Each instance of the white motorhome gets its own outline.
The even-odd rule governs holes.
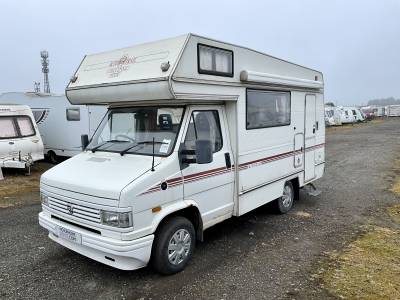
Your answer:
[[[1,168],[20,168],[28,170],[35,161],[40,160],[44,158],[43,151],[43,145],[38,128],[33,118],[32,112],[28,106],[9,104],[11,105],[2,104],[0,107],[0,177],[2,178]]]
[[[55,164],[58,160],[58,156],[62,156],[71,157],[81,152],[81,135],[84,134],[92,135],[107,111],[106,106],[82,105],[72,105],[64,95],[27,92],[9,92],[0,95],[0,103],[5,103],[10,102],[18,104],[28,105],[32,110],[35,120],[39,127],[45,149],[46,156]]]
[[[273,200],[280,213],[289,211],[301,188],[323,176],[325,164],[324,146],[325,140],[323,87],[322,73],[247,48],[189,34],[183,36],[92,55],[85,57],[66,89],[66,95],[72,104],[109,104],[108,113],[87,146],[83,137],[85,151],[51,169],[42,175],[40,186],[42,205],[38,223],[48,230],[51,239],[66,247],[93,259],[119,269],[132,270],[146,266],[150,261],[156,270],[167,275],[183,269],[192,255],[197,240],[203,240],[203,230],[233,216],[240,216]]]
[[[388,106],[387,107],[387,116],[390,117],[396,117],[400,116],[400,105],[390,105]]]

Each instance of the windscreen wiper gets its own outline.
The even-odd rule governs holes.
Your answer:
[[[93,153],[103,146],[108,143],[112,143],[116,142],[120,143],[121,142],[127,142],[129,141],[113,140],[107,140],[109,141],[104,141],[104,142],[96,146],[89,150],[93,151],[91,152]]]
[[[154,140],[150,141],[145,141],[139,142],[132,146],[128,147],[120,152],[121,157],[122,156],[128,152],[130,150],[140,145],[149,144],[168,144],[168,143],[157,141],[153,141]]]

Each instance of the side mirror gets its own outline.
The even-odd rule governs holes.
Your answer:
[[[87,134],[83,134],[82,136],[81,134],[81,143],[82,151],[84,151],[88,145],[89,143],[89,139]]]
[[[195,163],[200,164],[205,164],[213,162],[213,156],[211,144],[211,141],[207,140],[196,140],[195,144],[196,150],[189,150],[184,148],[184,144],[182,143],[179,150],[178,155],[181,167],[181,169],[187,168],[189,164]]]
[[[211,142],[210,140],[196,140],[196,151],[195,149],[196,157],[196,162],[199,164],[204,164],[211,163],[213,160],[213,156]]]

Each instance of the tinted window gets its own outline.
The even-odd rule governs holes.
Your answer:
[[[246,128],[251,129],[290,125],[290,116],[291,112],[290,105],[290,92],[279,92],[255,90],[247,90],[246,115]]]
[[[70,108],[66,109],[66,116],[68,121],[80,121],[80,108]]]
[[[195,150],[195,140],[210,140],[211,142],[213,153],[218,152],[222,147],[222,137],[219,118],[218,112],[214,110],[210,111],[194,111],[191,116],[189,126],[186,134],[185,141],[185,149]]]

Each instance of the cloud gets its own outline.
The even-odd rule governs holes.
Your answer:
[[[288,0],[252,1],[177,1],[108,1],[48,0],[40,1],[3,1],[0,22],[1,55],[0,66],[2,70],[0,92],[32,90],[34,81],[42,81],[39,51],[46,48],[50,54],[50,83],[53,92],[63,93],[65,86],[85,54],[98,52],[177,35],[192,32],[245,46],[322,71],[325,75],[326,99],[342,104],[354,104],[365,102],[369,99],[389,96],[400,97],[398,86],[400,79],[398,70],[400,63],[400,2],[395,0],[377,1],[368,0],[344,1],[319,1],[315,0],[293,1]]]

